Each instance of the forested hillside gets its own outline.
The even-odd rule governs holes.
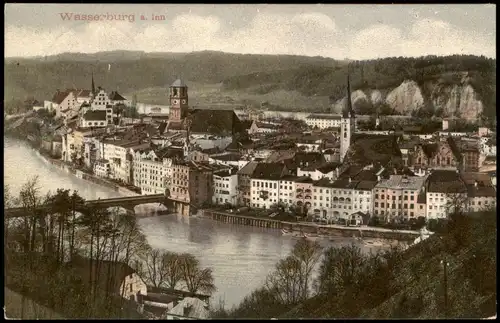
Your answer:
[[[209,51],[188,53],[153,53],[116,51],[93,54],[62,54],[49,57],[26,59],[6,58],[5,63],[5,97],[7,109],[16,108],[25,98],[32,97],[41,100],[50,98],[56,90],[70,87],[89,88],[91,73],[94,72],[96,84],[122,93],[159,92],[163,96],[163,89],[178,77],[201,85],[220,84],[212,91],[204,94],[213,103],[239,103],[260,105],[263,101],[276,108],[304,111],[327,111],[338,113],[344,103],[346,91],[347,62],[327,58],[278,55],[244,55]],[[367,114],[382,111],[386,113],[409,114],[421,111],[425,114],[444,115],[453,115],[475,120],[483,115],[495,117],[496,93],[496,61],[483,57],[454,55],[449,57],[397,58],[350,62],[351,86],[354,105],[358,113]],[[149,100],[147,95],[138,98],[142,103]],[[169,102],[165,96],[165,102],[153,102],[159,104]]]

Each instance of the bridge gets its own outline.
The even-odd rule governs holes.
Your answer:
[[[91,208],[100,208],[121,207],[130,213],[135,214],[134,208],[138,205],[152,203],[159,203],[165,206],[169,209],[179,214],[186,215],[190,215],[190,206],[192,206],[189,202],[185,201],[176,200],[168,197],[164,194],[157,194],[153,195],[146,195],[134,196],[115,198],[92,200],[85,201],[84,203],[75,205],[75,211],[80,212],[84,212]],[[22,207],[4,209],[4,217],[11,218],[22,217],[26,216],[26,208]],[[40,205],[37,210],[44,211],[50,211],[50,205]]]

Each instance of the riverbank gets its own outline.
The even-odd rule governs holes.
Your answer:
[[[262,227],[293,232],[299,232],[312,235],[316,237],[320,236],[334,238],[367,238],[391,240],[404,241],[413,241],[421,234],[417,231],[405,230],[392,230],[383,228],[360,226],[362,227],[348,227],[336,225],[327,225],[305,222],[290,222],[264,218],[233,214],[210,210],[202,210],[203,216],[219,222],[236,224],[240,225]]]

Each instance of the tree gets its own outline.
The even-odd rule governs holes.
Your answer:
[[[339,248],[330,248],[325,251],[323,261],[320,266],[319,272],[319,276],[316,283],[316,287],[319,294],[330,295],[336,295],[344,293],[349,288],[357,287],[360,278],[361,264],[363,263],[364,259],[360,248],[351,244],[350,246]]]
[[[183,256],[173,252],[167,251],[163,252],[158,249],[153,249],[149,248],[145,255],[145,267],[143,270],[143,274],[146,280],[154,286],[157,287],[166,287],[175,289],[179,283],[183,280],[184,276],[182,261],[183,261]]]
[[[189,254],[182,254],[180,262],[181,266],[182,275],[184,284],[188,291],[192,293],[196,293],[199,291],[209,294],[211,294],[217,290],[214,284],[214,280],[211,268],[201,268],[199,260],[193,255]]]
[[[295,245],[292,251],[292,256],[296,258],[299,262],[300,266],[300,277],[302,292],[301,298],[304,300],[309,297],[310,279],[311,281],[313,270],[320,258],[322,253],[322,248],[320,244],[316,241],[311,241],[307,239],[303,238],[298,241]]]
[[[302,267],[300,262],[296,257],[288,256],[287,258],[280,260],[276,266],[274,271],[266,278],[265,287],[269,293],[273,296],[278,303],[285,305],[294,305],[303,299],[304,292],[303,291],[303,282],[301,278],[301,273]]]

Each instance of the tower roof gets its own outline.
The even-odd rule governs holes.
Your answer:
[[[187,85],[180,79],[178,79],[172,83],[171,87],[187,87]]]
[[[351,118],[355,116],[354,111],[352,106],[351,95],[350,80],[349,73],[349,69],[348,67],[347,84],[347,101],[346,106],[343,110],[342,114],[343,118],[347,118],[351,117]]]

